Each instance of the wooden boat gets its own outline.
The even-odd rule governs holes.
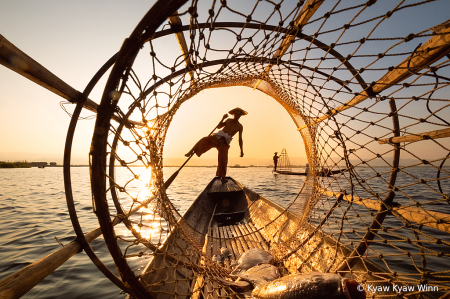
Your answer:
[[[220,254],[220,248],[225,247],[231,250],[231,260],[236,260],[245,252],[252,248],[259,248],[265,250],[269,250],[279,258],[294,249],[295,253],[281,259],[278,266],[282,275],[295,274],[300,272],[307,273],[313,271],[325,272],[333,268],[343,260],[345,255],[351,254],[351,250],[327,234],[308,225],[295,232],[295,240],[289,240],[291,236],[285,234],[286,223],[294,229],[299,220],[297,216],[282,207],[240,184],[232,178],[228,178],[228,182],[224,184],[217,178],[211,181],[186,212],[182,219],[192,230],[191,234],[194,238],[190,242],[203,244],[203,254],[209,257]],[[212,276],[204,277],[204,273],[193,267],[188,265],[205,263],[198,255],[188,255],[183,251],[191,247],[183,236],[179,229],[175,229],[161,246],[154,258],[149,262],[140,275],[141,283],[146,286],[147,290],[157,298],[171,298],[175,292],[179,298],[215,298],[233,296],[233,291],[228,288],[219,286]],[[360,262],[353,267],[354,271],[369,269],[374,272],[382,272],[379,266],[370,261],[365,261],[364,264]],[[363,279],[377,281],[376,277],[366,274]],[[311,247],[318,248],[311,251]],[[229,265],[225,261],[225,268]],[[363,277],[357,277],[360,281]],[[339,251],[334,250],[339,247]]]
[[[252,14],[238,22],[197,22],[210,17],[198,18],[197,1],[183,8],[184,1],[163,1],[159,0],[141,21],[118,53],[106,62],[81,93],[57,77],[0,35],[0,60],[1,64],[77,105],[68,130],[64,160],[65,186],[69,212],[77,236],[76,240],[0,281],[0,298],[19,298],[75,254],[84,250],[105,276],[124,291],[137,280],[118,247],[114,227],[122,218],[116,217],[112,222],[105,201],[105,157],[120,152],[108,144],[104,132],[114,131],[118,141],[124,127],[124,135],[138,127],[147,127],[144,135],[135,136],[135,146],[144,146],[150,152],[137,151],[136,161],[149,156],[161,173],[162,163],[160,157],[167,127],[179,105],[207,88],[245,86],[264,92],[283,106],[294,122],[304,141],[308,159],[318,169],[327,165],[333,153],[341,153],[348,163],[354,154],[367,150],[371,155],[352,166],[368,165],[370,170],[362,176],[352,171],[346,179],[339,175],[333,180],[305,181],[302,199],[323,208],[305,223],[299,214],[283,208],[232,180],[225,185],[212,181],[182,218],[171,219],[170,236],[152,252],[153,259],[139,278],[147,291],[159,297],[232,297],[231,291],[216,284],[217,270],[207,257],[216,254],[222,245],[232,249],[234,259],[252,246],[270,249],[276,256],[282,273],[337,272],[344,276],[355,276],[358,281],[377,285],[430,283],[450,291],[448,268],[449,253],[450,213],[444,210],[450,199],[439,184],[439,191],[431,184],[449,181],[448,172],[443,166],[449,156],[444,138],[450,137],[449,124],[434,123],[439,115],[448,115],[448,64],[446,60],[450,47],[450,26],[448,22],[430,23],[406,36],[403,31],[373,38],[374,27],[363,28],[376,18],[347,23],[342,28],[356,30],[354,38],[336,41],[335,34],[305,34],[303,27],[324,17],[329,25],[335,17],[335,30],[340,30],[344,14],[357,6],[328,12],[330,1],[309,0],[290,11],[293,23],[281,25]],[[72,192],[70,164],[73,135],[82,108],[98,113],[90,155],[92,159],[91,182],[95,210],[101,226],[85,235],[78,222]],[[149,55],[143,45],[149,42],[166,47],[161,37],[176,35],[186,66],[183,70],[178,53],[164,65],[173,66],[170,74],[155,71],[143,74],[142,78],[153,78],[144,91],[132,75],[137,54]],[[189,50],[197,44],[196,37],[186,41],[184,34],[204,37],[204,28],[227,30],[214,30],[214,40],[222,39],[220,33],[244,29],[251,34],[240,34],[230,39],[229,51],[214,52],[214,45],[204,44],[204,58]],[[442,151],[431,157],[423,154],[415,158],[420,166],[440,165],[435,178],[414,174],[415,170],[400,165],[400,153],[413,152],[419,142],[428,143],[427,149]],[[88,244],[102,233],[121,277],[115,276],[96,256]],[[336,93],[323,103],[294,95],[310,93],[318,85]],[[99,104],[89,99],[91,91],[103,75],[114,65]],[[380,16],[395,29],[403,19],[394,20],[398,11],[424,5],[430,1],[405,6],[399,1],[398,7]],[[341,80],[323,72],[320,58],[327,59],[327,68],[349,71]],[[153,120],[134,118],[137,108],[160,111]],[[258,34],[269,41],[263,45],[279,48],[274,53],[263,51],[255,44]],[[167,111],[155,98],[169,90],[178,90],[170,93]],[[344,43],[364,44],[358,53],[338,46]],[[353,64],[357,55],[376,59],[368,64]],[[252,43],[255,47],[243,58],[236,48],[246,51],[243,43]],[[381,41],[393,44],[383,49],[367,45]],[[390,169],[378,170],[373,167],[380,158]],[[396,182],[397,174],[407,176],[412,182]],[[359,15],[376,1],[361,3]],[[190,25],[183,25],[177,12],[191,20]],[[358,136],[367,136],[371,142],[357,143]],[[316,19],[315,12],[322,6],[324,15]],[[366,78],[365,68],[379,73]],[[422,16],[434,16],[435,9],[429,9]],[[370,99],[375,100],[365,108],[359,104]],[[373,263],[372,258],[384,263],[387,269]],[[351,93],[340,93],[348,85],[352,87]],[[283,61],[289,49],[293,49],[288,61]],[[160,25],[167,19],[170,23],[170,29]],[[220,66],[214,73],[204,69]],[[303,76],[312,70],[311,81]],[[221,11],[226,11],[226,1],[222,1]],[[329,203],[335,201],[344,203],[345,207]],[[390,60],[402,53],[401,61]],[[124,147],[134,144],[121,139]],[[269,72],[273,65],[281,72]],[[153,93],[155,101],[145,102]],[[279,14],[285,9],[274,5]],[[190,76],[190,83],[179,77]],[[324,97],[315,89],[314,96]],[[423,265],[415,264],[419,256]],[[203,11],[208,16],[215,10]],[[317,74],[328,79],[313,78]],[[386,295],[378,291],[375,297]],[[170,207],[171,201],[161,202]],[[164,194],[161,181],[158,186]],[[417,296],[429,296],[422,292]]]
[[[287,151],[284,147],[279,157],[279,161],[277,169],[273,171],[278,174],[289,175],[298,175],[305,176],[309,173],[307,171],[303,172],[298,172],[292,171],[292,167],[291,167]],[[322,170],[318,171],[318,169],[315,173],[316,176],[323,177],[327,177],[332,176],[336,174],[342,173],[344,170],[331,170],[327,168],[322,168]],[[309,167],[307,162],[307,164],[306,169],[310,168]]]

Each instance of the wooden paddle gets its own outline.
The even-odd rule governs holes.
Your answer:
[[[192,157],[194,154],[194,152],[193,152],[182,165],[177,171],[172,174],[170,178],[164,183],[165,189],[167,189],[178,175],[180,171],[187,163]],[[219,124],[228,117],[228,114],[225,114]],[[214,127],[214,128],[209,134],[208,136],[210,136],[216,129],[218,125]]]

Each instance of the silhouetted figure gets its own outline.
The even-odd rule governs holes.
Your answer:
[[[277,169],[278,160],[280,156],[277,155],[277,152],[275,152],[273,157],[274,167],[274,171],[278,170]]]
[[[199,157],[212,148],[217,148],[218,152],[218,165],[216,175],[221,179],[224,184],[227,180],[225,178],[227,170],[228,156],[229,145],[234,135],[239,132],[239,144],[241,152],[240,157],[244,157],[243,148],[243,141],[242,139],[243,127],[239,120],[242,115],[247,115],[248,113],[240,108],[235,108],[228,112],[235,117],[234,118],[225,120],[228,116],[226,113],[216,128],[223,129],[211,135],[200,139],[197,143],[185,156],[189,157],[195,153]]]

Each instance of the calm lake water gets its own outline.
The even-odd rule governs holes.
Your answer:
[[[26,169],[0,169],[0,280],[60,248],[54,237],[58,238],[64,244],[71,242],[75,238],[67,209],[65,198],[62,167],[40,169],[36,168]],[[24,296],[24,298],[124,298],[119,289],[100,273],[83,251],[73,257]],[[298,192],[303,178],[296,176],[273,176],[271,168],[229,168],[229,175],[258,193],[281,204],[288,204]],[[188,208],[215,175],[215,168],[196,168],[184,168],[170,187],[168,194],[182,213]],[[87,167],[72,168],[72,177],[74,197],[79,218],[85,234],[98,226],[97,218],[92,212],[89,171]],[[111,270],[115,271],[110,255],[101,237],[90,244],[99,257]],[[169,176],[178,168],[165,168],[165,177]],[[142,259],[135,266],[145,265],[148,260]],[[118,168],[117,176],[121,175],[122,168]]]
[[[60,248],[54,237],[66,244],[74,239],[74,234],[69,217],[65,200],[62,168],[35,169],[0,169],[0,280]],[[100,273],[84,252],[73,257],[24,296],[24,298],[124,298],[119,289]],[[304,177],[294,176],[272,175],[272,168],[230,168],[228,174],[243,185],[283,206],[287,206],[297,194],[301,187]],[[196,167],[183,169],[168,191],[169,196],[182,214],[189,207],[214,176],[216,168]],[[97,217],[92,213],[89,173],[88,167],[72,168],[72,178],[74,194],[79,219],[85,233],[98,227]],[[91,243],[92,248],[106,265],[115,272],[114,265],[101,237]],[[131,266],[138,270],[147,263],[147,259],[136,259]],[[165,168],[165,177],[169,177],[177,168]],[[116,176],[120,177],[126,169],[118,167]],[[430,177],[435,176],[435,170],[429,170],[430,174],[421,174]],[[448,183],[443,190],[448,194],[449,188]],[[446,208],[440,212],[450,213],[450,209]],[[426,172],[426,168],[420,168],[419,172]],[[443,235],[444,240],[448,240],[448,235]]]

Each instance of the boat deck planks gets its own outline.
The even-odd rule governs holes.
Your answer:
[[[237,247],[233,244],[233,241],[231,240],[225,227],[221,227],[223,234],[223,238],[225,238],[225,242],[227,246],[226,247],[230,249],[231,253],[231,254],[230,260],[234,260],[233,261],[238,259],[239,255],[236,255],[235,250],[233,250]]]
[[[205,245],[203,252],[210,257],[220,254],[220,247],[227,247],[231,252],[230,261],[224,262],[223,266],[229,268],[231,262],[238,260],[243,253],[253,248],[259,248],[272,252],[276,258],[282,258],[285,254],[293,252],[278,264],[279,270],[282,275],[301,273],[308,273],[312,271],[324,272],[333,271],[335,264],[339,264],[351,251],[332,237],[307,225],[299,229],[297,216],[285,210],[275,203],[248,189],[231,179],[225,185],[216,177],[205,189],[185,214],[183,220],[190,226],[186,228],[194,238],[189,241]],[[179,298],[214,299],[232,297],[225,287],[223,288],[208,275],[184,268],[182,264],[175,263],[161,255],[164,251],[173,256],[178,256],[182,253],[177,248],[187,250],[189,246],[175,229],[161,247],[160,252],[147,267],[141,278],[147,285],[147,289],[159,298],[168,298],[170,293],[176,291]],[[365,260],[354,265],[353,270],[363,272],[368,269],[373,272],[384,272],[379,267],[369,261]],[[224,220],[216,217],[212,214],[217,215],[225,213],[239,213],[244,217],[234,221]],[[195,264],[204,260],[193,257],[188,260],[180,256],[180,261]],[[365,279],[380,280],[373,276],[368,274],[360,276],[353,274],[359,280]],[[230,205],[223,202],[233,202],[230,212]],[[204,235],[210,236],[206,242]],[[199,285],[195,287],[197,281],[202,281]]]
[[[236,239],[236,235],[234,231],[231,226],[227,226],[226,228],[230,237],[234,239],[231,239],[235,242],[237,250],[237,252],[234,252],[238,255],[236,256],[241,256],[244,252],[244,250],[240,241],[237,237]]]
[[[203,293],[208,295],[205,298],[217,299],[219,294],[218,295],[219,287],[217,283],[218,282],[212,282],[208,277],[208,282],[205,287],[206,289]],[[216,255],[220,254],[221,238],[220,240],[219,228],[216,226],[214,226],[213,235],[213,254],[217,254]]]
[[[242,188],[233,181],[232,179],[228,178],[228,181],[224,183],[218,178],[215,178],[214,182],[211,185],[208,191],[208,193],[216,193],[235,192],[242,191]]]
[[[251,231],[255,232],[254,235],[256,236],[260,243],[263,247],[263,249],[268,250],[269,250],[269,247],[266,240],[265,239],[260,233],[257,229],[252,222],[247,223],[248,226]]]
[[[254,248],[264,249],[257,239],[254,232],[250,233],[245,224],[240,224],[239,227],[245,236],[246,234],[247,236],[247,241],[249,245],[249,247]]]
[[[248,251],[249,248],[245,239],[236,225],[233,225],[232,228],[234,231],[240,242],[244,252]]]
[[[257,232],[253,224],[249,221],[245,221],[240,224],[236,225],[232,225],[219,227],[219,231],[224,232],[221,236],[222,246],[229,248],[233,258],[233,256],[237,259],[245,252],[253,248],[258,248],[266,250],[270,250],[266,243],[260,235],[258,236],[259,232]]]

